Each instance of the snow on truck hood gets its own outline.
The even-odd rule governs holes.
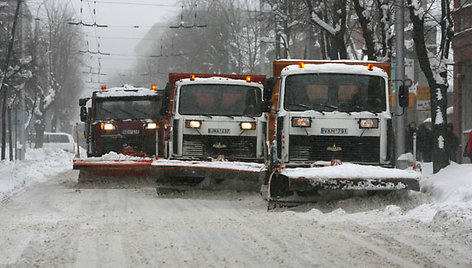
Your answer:
[[[351,65],[339,63],[331,63],[315,64],[311,64],[307,61],[304,68],[301,68],[297,65],[289,65],[284,68],[281,73],[281,76],[292,75],[292,74],[327,73],[355,74],[360,75],[380,76],[381,77],[388,78],[387,73],[382,69],[378,67],[374,66],[372,71],[369,71],[365,65]]]
[[[263,88],[262,84],[255,82],[248,82],[245,80],[237,79],[233,79],[224,77],[220,77],[200,78],[196,77],[193,81],[189,78],[182,79],[177,82],[176,81],[176,86],[179,86],[191,84],[227,84],[231,85],[250,86],[262,88]]]

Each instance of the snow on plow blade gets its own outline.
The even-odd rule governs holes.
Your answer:
[[[370,191],[392,191],[406,189],[420,191],[419,182],[420,173],[410,170],[403,170],[373,166],[368,166],[353,164],[345,164],[337,166],[307,168],[300,168],[284,169],[274,172],[270,178],[269,183],[269,200],[303,201],[317,195],[324,190],[359,191],[363,190]]]
[[[182,191],[189,190],[222,190],[245,191],[258,191],[262,183],[267,170],[263,164],[239,162],[210,161],[191,161],[169,160],[157,160],[152,163],[152,175],[155,179],[158,185],[158,192],[160,188]]]
[[[127,180],[136,181],[142,179],[149,179],[151,174],[151,164],[154,159],[147,157],[137,157],[124,155],[113,153],[101,157],[77,158],[73,160],[73,169],[80,170],[79,177],[79,183],[84,182],[109,181],[122,181]]]

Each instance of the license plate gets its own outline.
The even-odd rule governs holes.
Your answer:
[[[140,131],[138,130],[122,130],[122,134],[129,135],[136,135],[140,134]]]
[[[346,128],[321,128],[321,134],[329,135],[332,134],[348,134],[348,129]]]
[[[230,133],[230,129],[225,129],[213,128],[209,128],[208,131],[209,134],[228,134]]]

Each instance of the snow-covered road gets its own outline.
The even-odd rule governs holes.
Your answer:
[[[120,187],[100,185],[77,185],[78,173],[65,166],[62,171],[3,199],[0,208],[0,267],[317,267],[386,267],[472,267],[472,211],[470,199],[451,203],[435,201],[432,195],[420,193],[405,195],[374,196],[314,205],[305,205],[290,209],[279,209],[267,212],[265,202],[256,193],[206,192],[196,192],[183,195],[157,196],[152,186]],[[430,190],[433,186],[441,184],[430,183]]]

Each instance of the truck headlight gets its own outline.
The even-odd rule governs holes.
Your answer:
[[[192,128],[199,129],[201,126],[201,121],[197,120],[188,120],[185,122],[185,126],[188,128]]]
[[[146,129],[154,129],[158,128],[158,127],[157,123],[153,122],[149,122],[148,124],[147,122]]]
[[[115,128],[115,126],[111,123],[101,123],[100,129],[101,128],[103,130],[114,130]]]
[[[256,129],[256,124],[253,122],[241,122],[240,124],[240,128],[243,130],[252,130]]]
[[[311,118],[307,117],[293,117],[292,120],[292,127],[311,127]]]
[[[372,128],[378,128],[378,126],[379,120],[375,118],[376,119],[370,118],[366,119],[359,119],[359,128],[363,129]]]

